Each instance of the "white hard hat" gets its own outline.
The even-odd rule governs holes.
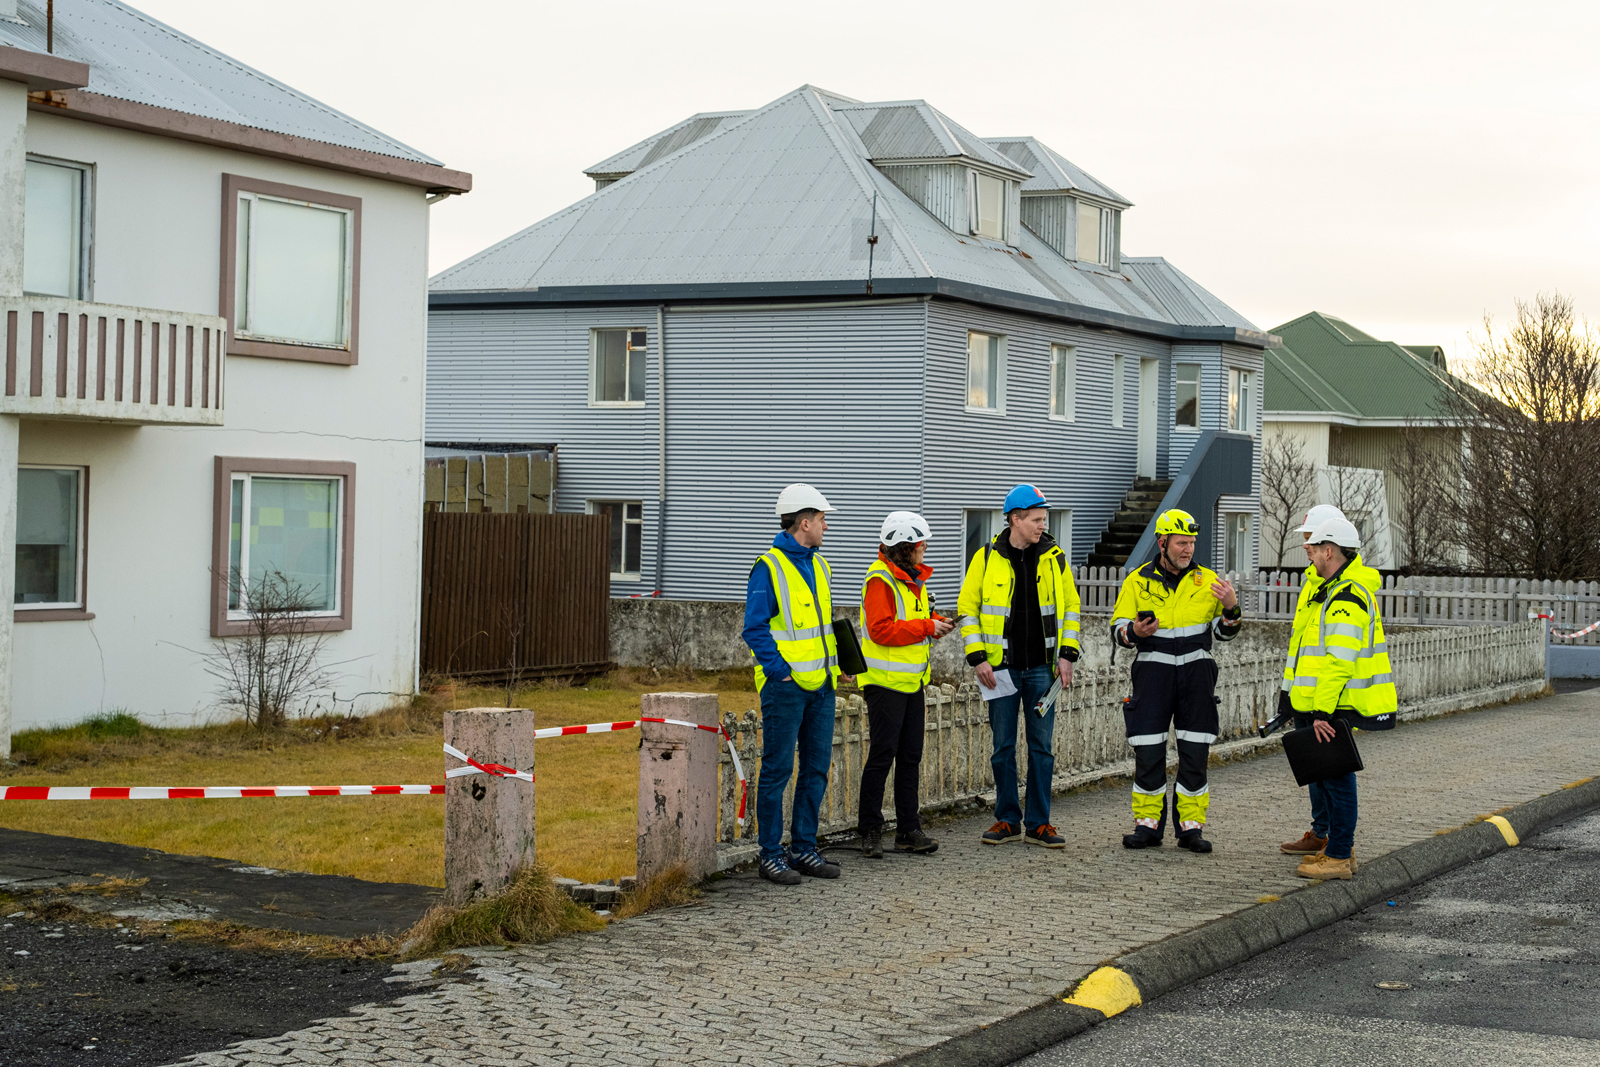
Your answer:
[[[1323,519],[1311,532],[1307,544],[1315,544],[1330,542],[1343,548],[1356,549],[1360,548],[1360,536],[1356,526],[1343,517]]]
[[[809,509],[824,512],[830,512],[835,510],[818,490],[808,484],[796,483],[785,487],[779,494],[775,508],[775,514],[781,516]]]
[[[888,514],[882,525],[880,533],[880,543],[890,546],[901,543],[916,543],[929,540],[931,536],[929,524],[918,514],[907,511],[895,511]]]
[[[1319,504],[1312,507],[1306,514],[1303,524],[1295,528],[1293,532],[1304,533],[1310,533],[1323,521],[1331,519],[1345,520],[1345,516],[1341,509],[1331,504]]]

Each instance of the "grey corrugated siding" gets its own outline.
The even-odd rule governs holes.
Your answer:
[[[893,166],[879,168],[893,183],[947,227],[961,234],[969,233],[971,225],[967,167],[950,164]]]
[[[1060,196],[1021,196],[1022,221],[1033,233],[1065,258],[1075,260],[1076,210],[1076,197]]]
[[[1136,471],[1138,370],[1140,357],[1167,360],[1168,346],[1158,341],[1088,329],[951,301],[933,301],[929,316],[924,512],[936,531],[926,559],[936,570],[932,585],[942,605],[953,611],[963,567],[962,509],[999,509],[1006,491],[1019,482],[1035,482],[1055,507],[1073,509],[1074,562],[1083,562],[1132,482]],[[967,331],[1002,333],[1008,337],[1006,415],[999,417],[965,411]],[[1077,347],[1076,421],[1070,424],[1048,420],[1050,344],[1071,344]],[[1127,358],[1124,428],[1111,428],[1112,359],[1116,353]],[[1170,399],[1158,414],[1158,465],[1162,461],[1170,418]]]

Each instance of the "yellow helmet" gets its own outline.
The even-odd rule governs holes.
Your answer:
[[[1200,530],[1194,518],[1188,512],[1178,509],[1171,509],[1156,517],[1156,535],[1161,536],[1174,535],[1197,536]]]

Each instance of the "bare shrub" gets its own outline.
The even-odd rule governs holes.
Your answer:
[[[1261,456],[1261,552],[1264,565],[1270,551],[1274,566],[1282,566],[1284,554],[1290,546],[1290,533],[1300,522],[1313,501],[1316,485],[1316,469],[1305,453],[1302,443],[1296,439],[1280,435],[1275,437],[1263,448]]]
[[[1388,456],[1388,472],[1394,480],[1397,509],[1391,517],[1391,533],[1399,567],[1407,574],[1427,574],[1450,570],[1459,563],[1462,546],[1459,521],[1461,473],[1460,437],[1456,430],[1430,427],[1413,418],[1397,433]]]
[[[236,568],[229,578],[240,591],[240,604],[246,616],[246,633],[216,640],[205,657],[205,670],[219,682],[217,693],[221,705],[238,709],[248,722],[262,729],[282,727],[291,716],[332,685],[334,678],[320,662],[326,636],[311,613],[320,601],[299,582],[274,569],[244,583]]]

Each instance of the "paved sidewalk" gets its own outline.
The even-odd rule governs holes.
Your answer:
[[[703,904],[613,925],[604,932],[527,949],[479,954],[481,983],[447,986],[269,1040],[256,1040],[184,1062],[222,1065],[273,1064],[599,1065],[603,1064],[878,1063],[1009,1015],[1065,990],[1103,960],[1305,885],[1276,845],[1303,832],[1309,820],[1305,791],[1295,787],[1280,754],[1213,770],[1210,836],[1218,851],[1202,858],[1168,846],[1157,853],[1123,851],[1118,840],[1130,823],[1126,789],[1112,788],[1056,799],[1053,816],[1070,843],[1064,851],[977,844],[988,817],[941,828],[942,850],[932,857],[890,856],[877,863],[843,851],[844,878],[785,890],[743,874],[717,884]],[[1600,772],[1600,690],[1402,726],[1387,734],[1362,735],[1361,816],[1356,855],[1367,859]]]

